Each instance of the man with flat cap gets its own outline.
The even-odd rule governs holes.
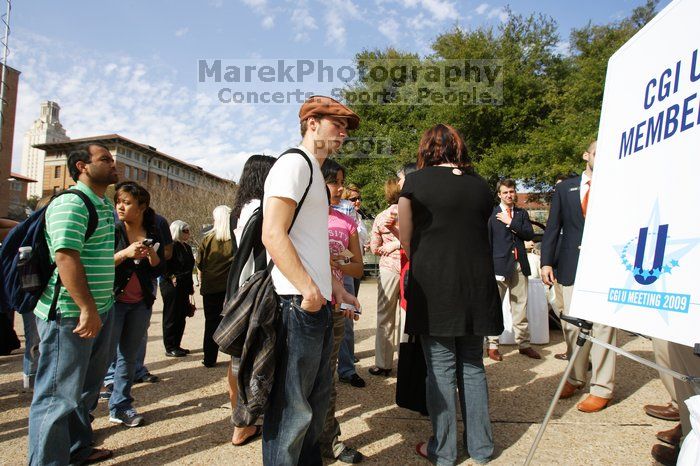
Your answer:
[[[262,241],[275,265],[272,274],[273,285],[280,298],[281,316],[278,328],[275,379],[263,425],[263,461],[265,465],[322,465],[319,441],[329,404],[332,376],[329,362],[333,343],[331,301],[359,306],[357,299],[345,291],[341,283],[332,279],[328,243],[328,199],[321,167],[326,158],[339,150],[348,132],[359,127],[359,117],[340,102],[325,96],[311,96],[302,106],[299,113],[302,140],[300,145],[283,153],[268,174],[264,188]]]

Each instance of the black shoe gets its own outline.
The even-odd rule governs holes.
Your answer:
[[[374,366],[370,368],[368,372],[372,375],[378,376],[380,375],[389,376],[391,372],[391,369],[385,369]]]
[[[99,399],[108,400],[111,398],[112,393],[113,389],[113,386],[114,385],[110,384],[105,386],[105,390],[100,392],[99,395]]]
[[[143,376],[138,378],[133,382],[138,383],[156,383],[160,381],[159,377],[150,373],[147,373]]]
[[[356,464],[362,462],[364,458],[363,454],[356,450],[350,447],[346,446],[342,452],[338,455],[337,459],[342,462],[352,464]]]
[[[166,350],[165,355],[168,357],[185,357],[187,353],[179,349],[175,349],[173,350]]]
[[[203,361],[202,362],[202,363],[205,367],[210,368],[216,367],[216,363],[210,363]]]
[[[363,388],[367,385],[366,384],[365,380],[361,378],[357,373],[353,374],[349,377],[339,377],[340,382],[349,384],[354,387],[359,388]]]
[[[188,349],[186,349],[181,347],[179,348],[178,349],[186,354],[190,354],[192,352]]]

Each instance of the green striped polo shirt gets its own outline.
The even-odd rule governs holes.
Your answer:
[[[88,223],[88,212],[83,201],[76,195],[67,194],[59,197],[50,203],[45,216],[46,222],[45,235],[52,262],[54,262],[56,251],[66,249],[78,251],[87,277],[88,287],[96,303],[97,309],[100,314],[107,312],[112,307],[114,299],[113,288],[115,271],[114,258],[115,235],[113,206],[107,199],[98,197],[87,185],[79,181],[74,188],[84,192],[95,206],[98,216],[97,228],[91,237],[85,242],[85,234]],[[58,273],[56,268],[34,311],[35,315],[47,321]],[[65,288],[61,286],[57,307],[62,317],[79,317],[80,310]]]

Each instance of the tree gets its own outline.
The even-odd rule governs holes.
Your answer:
[[[455,126],[466,140],[477,171],[493,184],[501,177],[512,177],[537,190],[547,190],[558,174],[581,171],[581,155],[591,140],[596,137],[608,58],[655,15],[657,0],[648,0],[644,6],[636,8],[627,19],[604,25],[587,25],[570,33],[570,54],[562,54],[558,49],[560,41],[556,22],[550,17],[538,14],[525,17],[509,11],[507,21],[496,30],[490,27],[468,31],[455,27],[437,36],[432,45],[433,55],[422,57],[393,49],[360,52],[354,57],[362,79],[345,93],[344,98],[363,120],[353,138],[390,140],[390,151],[347,151],[340,154],[340,161],[348,168],[347,179],[362,187],[366,208],[374,213],[385,207],[382,188],[385,180],[407,161],[415,161],[419,139],[426,129],[440,122]],[[502,63],[503,94],[501,104],[495,105],[414,104],[416,94],[425,84],[408,73],[377,81],[365,73],[374,66],[392,64],[422,66],[450,64],[450,60],[496,59]],[[373,103],[362,103],[359,98],[364,93],[382,95]],[[469,83],[463,79],[465,90]]]

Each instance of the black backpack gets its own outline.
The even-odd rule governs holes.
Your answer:
[[[50,203],[29,216],[26,220],[14,227],[7,236],[0,249],[0,310],[9,313],[15,310],[21,314],[33,311],[45,289],[56,267],[52,261],[45,237],[45,213]],[[88,215],[88,223],[85,235],[85,242],[89,239],[97,228],[98,218],[97,212],[92,202],[84,192],[74,189],[69,189],[56,194],[51,201],[65,194],[76,194],[85,204]],[[49,320],[55,319],[57,301],[61,285],[59,276],[54,287],[53,299],[49,314]],[[31,247],[31,253],[27,254],[24,261],[20,261],[20,247]]]

